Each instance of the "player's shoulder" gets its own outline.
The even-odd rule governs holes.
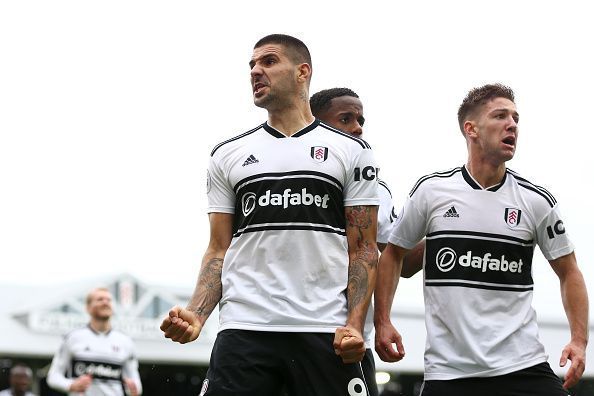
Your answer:
[[[327,133],[327,136],[335,141],[346,145],[350,145],[364,149],[371,149],[371,147],[366,141],[361,138],[356,137],[344,132],[337,129],[321,121],[317,120],[315,121],[319,121],[318,127],[323,133]]]
[[[447,170],[438,171],[427,174],[419,178],[409,193],[410,198],[420,190],[423,190],[437,183],[448,183],[452,181],[455,176],[460,174],[462,170],[462,166],[458,166]]]
[[[226,148],[232,145],[240,144],[239,145],[243,144],[243,140],[251,136],[258,131],[264,128],[265,122],[247,131],[237,135],[231,138],[219,143],[215,146],[211,152],[211,157],[215,155],[221,148]]]
[[[111,337],[115,339],[117,339],[121,342],[125,342],[130,343],[132,342],[132,338],[127,334],[117,329],[111,329],[109,335]]]
[[[385,195],[385,194],[389,195],[390,198],[392,198],[392,194],[391,191],[386,182],[378,178],[378,192]]]
[[[63,337],[65,341],[70,341],[75,340],[81,338],[87,337],[93,334],[93,331],[88,324],[87,325],[75,328],[65,333]]]
[[[506,171],[507,178],[508,176],[521,194],[528,199],[538,204],[543,204],[552,208],[556,205],[557,201],[553,195],[545,188],[536,184],[512,170],[508,168]]]

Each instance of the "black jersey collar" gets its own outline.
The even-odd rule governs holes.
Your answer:
[[[97,335],[102,335],[100,334],[106,335],[110,334],[112,330],[111,326],[106,332],[101,332],[94,330],[89,322],[87,325],[87,326],[90,331]]]
[[[487,188],[484,188],[478,183],[475,180],[465,167],[464,164],[461,168],[462,175],[466,182],[474,189],[478,190],[482,190],[494,192],[499,190],[501,186],[505,183],[507,175],[507,169],[500,183],[494,185]]]
[[[269,125],[268,122],[264,123],[263,127],[268,133],[274,137],[279,138],[296,138],[302,136],[315,128],[319,125],[320,121],[321,120],[315,119],[313,122],[301,130],[290,136],[289,137],[285,135]]]

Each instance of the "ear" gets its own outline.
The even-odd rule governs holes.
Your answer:
[[[311,76],[312,70],[310,65],[306,63],[303,63],[297,66],[297,77],[299,82],[305,82],[309,80]]]
[[[478,136],[476,124],[474,121],[470,120],[466,120],[463,125],[464,133],[464,135],[468,138],[475,138]]]

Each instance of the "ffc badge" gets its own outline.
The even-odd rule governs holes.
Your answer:
[[[318,162],[324,162],[328,157],[328,147],[314,146],[312,148],[311,146],[311,150],[310,154],[313,159]]]
[[[506,208],[505,211],[504,220],[505,218],[506,223],[510,228],[514,228],[517,227],[520,222],[521,216],[521,210],[517,208]]]

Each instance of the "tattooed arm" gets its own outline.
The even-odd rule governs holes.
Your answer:
[[[347,240],[348,244],[349,262],[347,292],[347,321],[344,327],[337,329],[334,345],[336,353],[340,355],[345,363],[357,362],[361,360],[366,350],[362,336],[365,319],[375,285],[378,257],[378,250],[376,242],[377,226],[377,206],[352,206],[345,208]]]
[[[347,325],[351,325],[362,332],[368,307],[374,290],[378,258],[378,251],[376,242],[377,226],[377,206],[353,206],[345,208],[347,238],[349,254],[349,264],[347,294],[348,308]]]
[[[190,301],[185,309],[177,306],[172,308],[160,327],[166,337],[183,344],[197,339],[204,324],[222,297],[221,275],[223,264],[223,259],[231,241],[232,235],[233,215],[222,213],[209,213],[210,225],[210,241],[204,256],[196,285]]]

